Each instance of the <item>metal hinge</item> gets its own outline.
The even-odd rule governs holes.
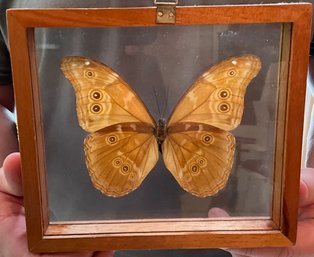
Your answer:
[[[156,0],[154,0],[154,4],[157,6],[156,11],[156,23],[167,24],[174,24],[176,21],[176,5],[178,4],[178,0],[176,0],[173,2],[159,2]]]

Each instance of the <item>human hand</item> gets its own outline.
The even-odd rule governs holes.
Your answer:
[[[314,168],[304,168],[301,173],[299,200],[300,203],[299,208],[297,235],[296,245],[289,247],[261,248],[232,249],[224,249],[231,253],[233,257],[273,257],[277,256],[284,257],[310,257],[314,256]],[[214,208],[209,211],[209,216],[230,216],[221,209]]]
[[[13,114],[6,108],[0,104],[0,157],[0,168],[2,165],[3,161],[8,154],[14,152],[18,151],[18,145],[16,131],[16,127],[15,123],[13,119]]]
[[[28,249],[24,209],[23,205],[22,188],[20,168],[20,157],[19,153],[13,153],[6,158],[0,171],[0,249],[0,256],[3,257],[48,257],[111,257],[113,256],[112,252],[91,252],[69,253],[47,254],[38,255],[30,253]]]

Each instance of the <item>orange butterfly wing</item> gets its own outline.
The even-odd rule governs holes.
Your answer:
[[[261,67],[261,63],[258,57],[253,55],[246,55],[238,57],[234,57],[223,61],[217,64],[201,75],[201,77],[195,82],[178,103],[168,122],[168,126],[178,123],[187,122],[200,122],[229,131],[237,127],[240,123],[242,118],[244,106],[244,97],[247,87],[251,81],[258,73]]]
[[[199,197],[203,197],[215,194],[225,186],[231,170],[235,148],[235,138],[230,133],[206,124],[186,123],[168,129],[168,136],[163,144],[163,156],[167,169],[171,172],[182,188],[190,193]]]
[[[158,160],[158,146],[154,134],[155,122],[141,100],[126,82],[115,72],[104,64],[82,57],[65,57],[62,62],[61,68],[66,77],[69,79],[75,91],[76,99],[76,106],[79,123],[82,128],[89,132],[93,132],[84,140],[85,161],[94,186],[106,195],[115,197],[124,195],[134,190],[139,186]]]
[[[84,147],[86,159],[86,163],[93,183],[96,188],[106,195],[115,197],[125,195],[138,188],[151,169],[155,166],[159,156],[157,142],[153,133],[153,129],[145,124],[141,123],[125,123],[122,124],[110,126],[89,135],[84,142]]]
[[[155,122],[141,100],[127,83],[114,71],[106,65],[84,57],[71,56],[63,58],[61,65],[61,69],[66,77],[71,83],[75,91],[76,99],[76,108],[80,126],[86,131],[93,132],[108,126],[125,122],[143,122],[155,127]]]
[[[87,131],[94,132],[85,139],[84,146],[87,166],[95,187],[110,196],[122,196],[136,189],[156,163],[158,159],[158,148],[154,133],[155,123],[151,116],[140,99],[120,76],[105,65],[82,57],[66,57],[63,61],[61,67],[65,75],[72,83],[76,93],[77,103],[77,113],[81,127]],[[221,62],[207,71],[196,81],[179,102],[169,120],[167,135],[162,147],[165,164],[181,186],[187,191],[197,196],[202,197],[214,194],[224,187],[227,181],[233,162],[235,143],[233,135],[224,130],[230,130],[238,126],[242,119],[244,95],[248,84],[257,74],[260,68],[260,62],[257,56],[246,55]]]
[[[182,187],[187,191],[199,197],[204,197],[215,194],[224,187],[228,179],[233,163],[235,144],[235,139],[233,135],[226,131],[236,128],[240,123],[242,118],[244,106],[244,96],[248,85],[251,81],[259,72],[261,65],[259,58],[252,55],[245,55],[238,57],[234,57],[219,63],[208,70],[194,83],[179,102],[169,120],[168,127],[168,134],[162,147],[164,161],[167,167]],[[202,160],[206,164],[201,164],[198,160]],[[206,143],[206,138],[211,139]]]

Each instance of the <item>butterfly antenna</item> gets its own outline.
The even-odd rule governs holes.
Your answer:
[[[162,115],[163,118],[168,107],[169,99],[169,87],[170,89],[169,84],[167,87],[166,85],[166,89],[165,96],[166,102],[165,104],[161,115]]]
[[[160,119],[162,116],[160,108],[160,103],[159,103],[156,89],[155,85],[153,85],[153,89],[156,102],[159,116]]]

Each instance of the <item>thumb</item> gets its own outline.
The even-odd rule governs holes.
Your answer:
[[[229,217],[231,216],[224,210],[220,208],[216,207],[213,208],[209,209],[208,213],[208,217],[211,218]]]
[[[314,169],[312,168],[303,168],[301,172],[300,191],[299,195],[300,199],[300,206],[303,207],[314,204]]]
[[[0,170],[0,191],[16,196],[22,196],[22,182],[21,178],[20,159],[20,154],[18,153],[13,153],[6,157],[4,161],[3,166]]]

